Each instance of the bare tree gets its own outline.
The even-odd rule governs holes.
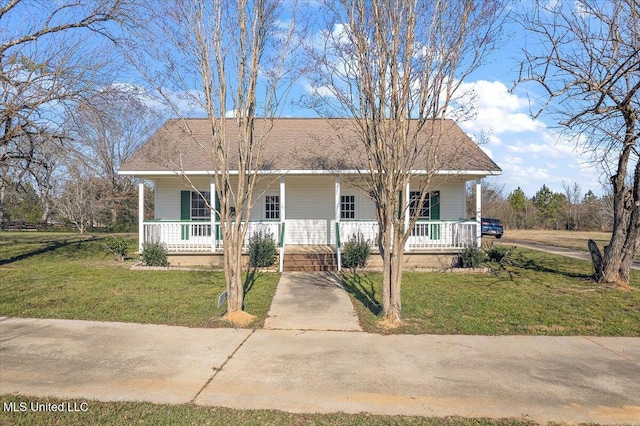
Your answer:
[[[613,194],[613,211],[614,219],[612,237],[603,254],[593,243],[595,277],[600,282],[628,285],[630,266],[640,247],[640,165],[638,161],[640,127],[640,0],[612,0],[597,2],[577,0],[573,2],[538,2],[530,15],[521,17],[521,21],[530,36],[536,38],[527,49],[520,82],[536,82],[545,90],[548,100],[542,109],[557,118],[560,126],[569,134],[577,138],[585,149],[590,150],[596,162],[609,173]]]
[[[222,233],[227,299],[227,319],[245,322],[248,314],[243,313],[244,293],[242,274],[242,250],[253,200],[254,189],[264,165],[263,153],[272,124],[280,109],[283,93],[290,82],[288,76],[291,69],[288,64],[294,29],[294,3],[277,0],[219,0],[213,1],[195,0],[181,1],[169,3],[155,19],[159,32],[153,34],[164,43],[150,52],[146,45],[146,53],[154,56],[152,64],[160,64],[155,75],[142,70],[175,113],[182,117],[183,113],[180,103],[184,101],[206,113],[209,121],[208,135],[196,135],[184,120],[184,137],[193,140],[193,149],[209,157],[219,207],[215,206],[212,193],[209,207],[219,215]],[[199,191],[187,174],[182,174],[194,190]],[[288,5],[286,20],[282,7]]]
[[[365,164],[360,175],[375,203],[379,230],[378,246],[383,262],[383,321],[398,325],[401,320],[401,283],[404,246],[417,219],[421,207],[430,190],[429,185],[432,176],[441,165],[438,161],[438,146],[442,136],[447,131],[446,110],[455,106],[457,89],[464,78],[481,64],[487,52],[495,46],[497,32],[500,28],[502,4],[498,1],[477,2],[462,0],[436,1],[409,0],[397,1],[342,0],[324,2],[328,20],[322,41],[310,48],[314,58],[311,81],[315,91],[312,101],[317,111],[324,116],[349,116],[354,118],[353,133],[358,142],[358,152],[364,152]],[[398,196],[410,181],[419,181],[420,195],[408,203],[401,203]],[[411,212],[410,225],[405,228],[405,219]]]
[[[91,226],[95,223],[104,205],[100,196],[101,188],[100,182],[89,172],[85,169],[82,164],[70,164],[67,168],[66,179],[58,188],[59,193],[55,199],[55,207],[62,217],[68,221],[82,234]]]
[[[69,132],[73,154],[90,169],[95,177],[103,181],[103,198],[110,213],[111,224],[116,224],[121,213],[137,206],[135,182],[132,177],[118,175],[118,167],[131,157],[134,153],[160,125],[160,116],[155,110],[143,102],[144,93],[134,86],[114,86],[106,87],[92,99],[90,103],[80,103],[74,112]]]
[[[565,206],[566,230],[578,230],[581,225],[581,208],[582,195],[580,186],[577,182],[572,186],[567,183],[563,182],[563,188],[565,197],[567,202]]]
[[[64,124],[68,116],[68,106],[82,99],[87,100],[94,91],[100,71],[104,71],[110,59],[99,41],[111,38],[114,31],[112,24],[123,22],[128,15],[133,0],[81,0],[74,2],[47,2],[32,0],[10,0],[0,4],[0,102],[0,224],[2,219],[3,184],[12,179],[20,180],[27,174],[47,165],[47,156],[42,144],[60,144],[65,138]]]

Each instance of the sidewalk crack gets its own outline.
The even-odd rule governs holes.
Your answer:
[[[195,402],[200,395],[209,385],[215,378],[219,372],[223,370],[225,366],[245,343],[256,331],[254,328],[249,335],[245,338],[225,360],[220,367],[213,367],[214,373],[199,390],[196,394],[191,400],[190,403],[195,404]]]
[[[640,365],[635,359],[629,357],[622,353],[616,351],[594,340],[588,336],[581,336],[586,340],[587,340],[592,343],[624,359],[633,363],[633,364],[637,364]]]

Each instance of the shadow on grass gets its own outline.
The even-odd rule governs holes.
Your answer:
[[[525,253],[515,251],[506,263],[500,265],[499,269],[492,269],[499,277],[501,272],[508,275],[508,280],[512,282],[521,281],[526,282],[536,275],[529,275],[528,271],[554,274],[563,276],[572,279],[578,279],[584,281],[593,280],[592,274],[568,270],[571,265],[565,265],[561,262],[555,267],[549,265],[549,261],[533,259]]]
[[[378,316],[382,313],[382,307],[380,303],[376,298],[376,290],[372,281],[368,276],[362,276],[356,273],[352,274],[346,273],[342,273],[342,282],[345,290],[354,295],[356,299],[362,303],[373,315]]]
[[[57,240],[53,240],[45,242],[45,246],[35,250],[29,251],[25,253],[19,255],[13,256],[7,259],[0,259],[0,266],[23,260],[42,254],[55,251],[56,250],[65,247],[73,247],[78,244],[100,239],[92,235],[92,237],[81,241],[72,239]]]
[[[243,289],[245,295],[252,290],[256,282],[263,274],[259,269],[255,268],[249,268],[246,273],[243,285]]]

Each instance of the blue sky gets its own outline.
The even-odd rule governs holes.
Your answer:
[[[572,186],[578,182],[584,195],[589,189],[600,196],[604,191],[600,172],[590,160],[590,156],[566,136],[560,134],[557,123],[543,115],[533,119],[530,112],[538,110],[543,101],[535,86],[516,86],[525,35],[514,26],[509,28],[514,32],[510,41],[488,58],[488,63],[475,72],[464,82],[463,89],[473,90],[477,97],[475,119],[459,124],[472,137],[482,134],[485,141],[480,147],[504,170],[502,176],[490,180],[497,185],[504,186],[505,196],[519,186],[530,198],[545,183],[552,191],[563,192],[563,184]]]

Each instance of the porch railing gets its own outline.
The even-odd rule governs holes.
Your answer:
[[[462,249],[470,244],[474,244],[476,240],[476,229],[477,223],[474,221],[420,221],[415,224],[407,243],[409,250],[453,250]],[[363,235],[365,239],[369,241],[372,248],[377,248],[377,241],[379,229],[377,221],[344,221],[340,223],[340,232],[342,245],[351,237],[359,233]]]
[[[153,243],[163,243],[169,252],[212,252],[212,245],[217,249],[223,249],[223,241],[219,222],[213,226],[209,222],[187,221],[145,221],[143,224],[144,244]],[[248,248],[249,238],[255,233],[261,231],[272,235],[276,243],[281,239],[280,232],[282,231],[279,222],[269,221],[249,221],[243,245],[244,250]]]
[[[212,227],[211,223],[194,221],[144,221],[143,226],[143,238],[144,244],[155,242],[160,242],[165,244],[169,252],[211,252],[213,246],[217,250],[221,250],[223,246],[220,224],[216,224]],[[476,242],[476,221],[418,221],[414,227],[406,247],[410,250],[454,250],[461,249]],[[369,241],[372,248],[377,248],[378,226],[377,221],[341,221],[336,229],[331,232],[340,235],[340,245],[342,246],[354,235],[360,233]],[[244,243],[244,249],[248,248],[248,239],[256,232],[262,231],[273,235],[274,241],[282,248],[284,244],[284,230],[286,221],[282,223],[278,221],[250,221]],[[331,241],[335,241],[334,235]]]

